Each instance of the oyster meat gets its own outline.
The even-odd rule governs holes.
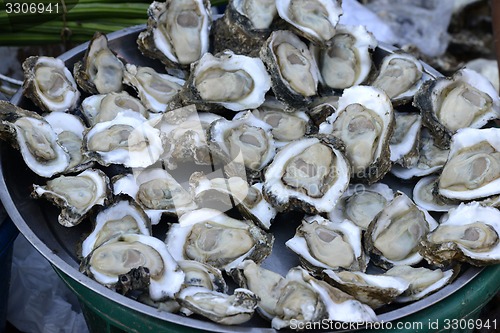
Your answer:
[[[291,142],[279,150],[272,162],[265,170],[264,177],[263,194],[279,212],[289,209],[299,209],[311,214],[315,214],[332,210],[337,201],[348,186],[350,175],[349,163],[341,151],[337,148],[338,142],[313,137],[296,140]]]
[[[24,71],[23,94],[29,98],[39,107],[43,110],[49,112],[67,111],[76,108],[80,95],[76,82],[62,60],[50,57],[40,56],[31,56],[24,61],[22,65]]]
[[[367,86],[355,86],[344,90],[339,100],[338,111],[327,118],[325,122],[319,125],[319,133],[339,137],[346,144],[346,155],[351,165],[351,177],[365,181],[371,184],[382,178],[391,169],[390,152],[389,145],[394,123],[394,115],[392,105],[388,97],[382,90]]]
[[[67,227],[71,227],[80,223],[87,215],[94,206],[99,205],[104,206],[111,198],[111,190],[109,180],[105,173],[97,169],[87,169],[79,174],[72,176],[61,176],[47,181],[46,185],[33,185],[33,189],[32,196],[36,198],[43,197],[51,201],[61,209],[58,219],[60,224]]]

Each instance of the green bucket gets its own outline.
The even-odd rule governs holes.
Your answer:
[[[464,286],[446,298],[424,309],[402,319],[386,323],[374,323],[373,329],[367,329],[361,332],[371,333],[387,331],[403,333],[420,332],[472,332],[481,326],[489,325],[492,330],[499,329],[500,322],[492,321],[488,323],[477,320],[482,309],[500,290],[500,265],[495,265],[486,268],[477,276]],[[192,328],[161,320],[133,310],[117,303],[93,291],[55,267],[57,273],[62,279],[77,296],[81,305],[87,324],[91,333],[112,333],[125,332],[129,333],[136,332],[144,333],[177,332],[193,332]]]

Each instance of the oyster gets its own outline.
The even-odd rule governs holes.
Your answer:
[[[83,100],[81,106],[81,111],[89,126],[93,126],[98,123],[113,120],[120,112],[127,111],[133,111],[147,118],[147,111],[143,104],[136,98],[123,91],[124,92],[93,95],[88,97]]]
[[[497,92],[486,78],[474,71],[464,68],[455,73],[451,78],[439,78],[426,82],[419,90],[415,97],[413,104],[421,110],[424,124],[436,138],[436,143],[439,147],[448,148],[451,137],[458,129],[469,127],[470,128],[481,128],[490,120],[500,118],[500,99]]]
[[[328,216],[331,221],[342,221],[346,219],[352,222],[363,230],[367,229],[370,223],[385,206],[389,202],[393,200],[394,194],[392,190],[386,184],[380,183],[376,183],[369,186],[362,184],[351,184],[338,201],[334,209],[330,212]]]
[[[446,200],[442,197],[438,195],[437,188],[438,176],[432,175],[420,179],[415,185],[413,191],[413,200],[418,206],[423,208],[428,211],[444,212],[448,212],[452,208],[456,207],[459,203],[454,203],[453,200]]]
[[[462,203],[458,207],[450,209],[448,213],[442,216],[439,226],[422,240],[421,248],[421,252],[425,259],[430,263],[441,266],[446,265],[455,260],[466,262],[475,265],[487,265],[500,263],[500,212],[497,208],[481,206],[477,201],[466,204]]]
[[[500,194],[500,129],[495,128],[485,129],[476,129],[469,128],[461,130],[453,136],[448,159],[439,178],[438,188],[439,194],[447,198],[463,200],[471,200],[488,197],[493,195]]]
[[[214,47],[215,52],[219,52],[230,49],[239,54],[257,56],[260,48],[271,32],[271,26],[277,15],[275,0],[230,0],[225,11],[223,17],[215,21],[212,28]]]
[[[193,162],[196,164],[207,165],[216,164],[215,157],[212,153],[207,142],[207,130],[212,122],[221,118],[221,116],[206,112],[198,112],[194,105],[188,105],[188,106],[170,111],[162,115],[161,119],[156,126],[161,132],[168,144],[164,146],[165,150],[161,157],[161,159],[169,169],[173,169],[177,168],[178,163],[187,162]]]
[[[93,250],[112,238],[125,234],[141,234],[151,236],[151,222],[142,209],[130,198],[123,197],[116,200],[113,203],[102,210],[96,215],[92,232],[83,240],[82,244],[81,255],[83,258],[89,255]]]
[[[415,164],[408,168],[403,167],[398,165],[394,165],[391,170],[391,173],[402,179],[410,179],[414,177],[420,177],[429,175],[433,173],[438,172],[442,169],[448,157],[449,151],[448,149],[442,149],[435,145],[435,140],[426,128],[422,128],[420,136],[418,159]]]
[[[0,100],[0,137],[9,140],[14,147],[20,150],[23,159],[27,166],[35,173],[40,176],[48,178],[63,172],[68,168],[70,161],[70,157],[66,149],[62,147],[57,138],[57,134],[47,121],[35,112],[22,109],[6,101]]]
[[[54,112],[45,115],[44,118],[51,126],[56,133],[59,144],[65,149],[69,155],[70,160],[65,173],[81,171],[91,166],[94,163],[88,159],[88,157],[83,154],[83,138],[86,128],[82,121],[79,117],[72,114],[59,112]]]
[[[50,57],[40,56],[31,56],[24,61],[22,65],[24,71],[23,94],[34,102],[39,107],[45,111],[51,112],[66,111],[74,109],[79,101],[80,93],[78,90],[76,82],[62,60]]]
[[[96,124],[87,131],[84,137],[85,148],[88,155],[102,165],[107,166],[111,164],[122,164],[127,167],[146,167],[153,164],[158,161],[163,151],[163,145],[159,130],[155,128],[143,117],[135,112],[129,111],[124,111],[119,113],[114,119]]]
[[[207,0],[167,0],[163,2],[154,1],[150,6],[148,10],[148,17],[147,30],[140,33],[138,37],[137,42],[140,51],[145,55],[154,59],[158,59],[168,67],[177,67],[175,66],[187,67],[192,63],[199,59],[208,51],[209,45],[209,32],[212,20],[210,2]]]
[[[228,325],[234,325],[241,324],[251,319],[257,306],[258,298],[254,293],[246,289],[240,288],[235,289],[233,295],[228,295],[223,293],[217,292],[201,287],[185,287],[175,297],[181,305],[195,313],[203,316],[217,323]]]
[[[316,44],[323,45],[330,43],[335,34],[335,28],[343,12],[341,6],[341,1],[337,0],[285,0],[281,1],[277,1],[276,5],[279,16],[288,23],[293,30],[297,33]]]
[[[248,110],[245,114],[233,120],[219,119],[213,122],[208,129],[208,138],[212,152],[222,160],[238,169],[235,175],[245,178],[246,172],[248,172],[248,178],[254,178],[258,179],[263,168],[269,164],[275,155],[275,146],[273,137],[271,133],[272,126],[254,116]]]
[[[384,57],[381,64],[378,72],[371,85],[386,92],[386,93],[394,105],[403,104],[411,100],[425,80],[430,79],[430,76],[424,71],[422,63],[412,55],[408,53],[396,51]]]
[[[158,224],[163,214],[178,216],[197,208],[191,196],[175,179],[169,172],[161,168],[155,167],[151,167],[132,174],[124,174],[116,176],[112,178],[113,190],[115,194],[123,193],[128,195],[135,199],[138,204],[144,209],[154,225]]]
[[[179,223],[171,225],[165,241],[169,250],[176,260],[196,260],[221,269],[230,270],[246,259],[251,259],[257,262],[261,262],[270,254],[274,238],[272,234],[267,234],[247,220],[242,221],[232,218],[217,210],[202,208],[182,215],[179,219]]]
[[[277,210],[298,209],[310,214],[315,214],[332,210],[337,201],[348,186],[350,175],[349,163],[340,150],[337,149],[338,142],[324,138],[305,138],[291,142],[279,150],[271,164],[265,170],[264,177],[263,194],[267,199]]]
[[[227,211],[236,206],[243,216],[251,220],[263,229],[268,230],[277,213],[276,209],[269,204],[264,198],[262,194],[262,183],[256,183],[250,186],[245,179],[236,176],[227,178],[222,177],[208,178],[203,172],[195,172],[190,177],[189,182],[193,196],[199,207],[210,208],[214,208],[220,211]]]
[[[146,268],[150,275],[149,294],[150,298],[154,301],[158,301],[173,297],[180,289],[184,281],[184,274],[179,268],[176,262],[169,253],[164,243],[157,238],[150,236],[135,234],[125,234],[114,238],[106,242],[92,251],[83,261],[80,269],[93,279],[102,284],[109,287],[113,287],[118,283],[120,275],[127,274],[131,269]]]
[[[184,286],[199,287],[218,292],[223,293],[228,293],[228,287],[224,279],[220,270],[216,268],[209,265],[204,264],[194,260],[179,260],[178,263],[179,266],[185,275]]]
[[[411,265],[416,264],[421,261],[422,257],[418,252],[418,246],[420,242],[428,233],[436,228],[438,224],[431,216],[413,203],[411,199],[401,192],[398,192],[393,200],[385,206],[381,212],[370,224],[365,235],[365,251],[370,254],[375,264],[384,268],[388,268],[397,265]]]
[[[261,49],[260,56],[266,65],[271,76],[272,89],[277,99],[284,103],[293,107],[299,107],[304,106],[311,102],[313,96],[317,95],[317,89],[319,77],[319,71],[315,62],[305,43],[301,41],[299,37],[289,31],[281,30],[272,33]]]
[[[334,36],[330,41],[330,45],[326,48],[311,44],[310,49],[315,59],[321,74],[320,78],[320,83],[324,86],[334,89],[343,89],[362,84],[367,79],[372,67],[371,52],[377,47],[378,43],[372,33],[367,31],[364,26],[348,26],[340,24],[336,26],[336,31]]]
[[[79,174],[72,176],[60,176],[51,180],[47,181],[46,185],[33,185],[33,189],[32,196],[36,198],[46,198],[62,209],[57,219],[60,224],[67,227],[71,227],[80,223],[87,215],[94,206],[107,204],[111,197],[111,191],[108,177],[101,170],[93,169],[87,169]]]
[[[215,55],[208,53],[192,65],[191,69],[191,73],[179,97],[184,105],[188,104],[197,103],[197,107],[208,110],[218,106],[221,106],[233,111],[238,111],[255,108],[259,106],[264,102],[266,92],[271,88],[271,81],[263,63],[259,58],[253,58],[246,56],[234,54],[232,51],[227,50]],[[176,102],[172,102],[168,109],[174,109],[180,106]]]
[[[393,133],[390,140],[391,161],[405,167],[410,167],[418,162],[419,155],[419,143],[422,119],[419,113],[404,113],[395,111],[395,125]]]
[[[395,276],[391,276],[384,274],[368,274],[356,271],[341,271],[337,272],[329,269],[323,271],[324,276],[326,281],[334,286],[351,295],[363,303],[369,305],[371,308],[376,309],[384,305],[392,303],[396,298],[408,289],[409,283],[405,279]]]
[[[158,73],[152,68],[148,67],[144,67],[127,64],[123,82],[128,85],[133,87],[137,92],[138,96],[145,107],[153,112],[164,112],[166,109],[169,102],[178,94],[185,82],[183,79],[180,79],[171,75]]]
[[[388,270],[384,275],[400,278],[405,280],[409,283],[409,287],[403,294],[396,298],[396,302],[403,303],[418,300],[443,287],[450,282],[455,277],[456,273],[451,269],[444,271],[440,269],[434,269],[434,270],[422,267],[417,268],[401,265],[403,266],[396,266]]]
[[[361,240],[361,229],[348,220],[338,221],[330,221],[318,215],[305,217],[302,221],[302,224],[298,227],[293,238],[287,241],[285,245],[300,257],[302,266],[312,272],[319,274],[325,269],[340,270],[344,269],[348,270],[365,271],[368,262],[364,252]]]
[[[330,135],[340,138],[346,145],[346,155],[351,165],[351,177],[365,181],[370,184],[380,180],[391,168],[389,144],[393,129],[394,117],[392,105],[386,94],[382,90],[367,86],[356,86],[344,90],[339,100],[338,111],[327,118],[325,122],[320,124],[319,133]]]
[[[86,92],[93,94],[103,94],[113,92],[118,92],[122,90],[122,82],[124,66],[120,59],[118,59],[114,52],[108,48],[108,41],[106,35],[96,32],[89,45],[82,61],[75,63],[73,73],[77,83]]]

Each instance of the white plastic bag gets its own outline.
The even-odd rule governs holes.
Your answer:
[[[19,330],[28,333],[82,333],[89,332],[76,297],[68,288],[55,272],[45,258],[34,249],[28,241],[20,234],[14,244],[14,252],[12,260],[11,287],[10,287],[7,320]]]

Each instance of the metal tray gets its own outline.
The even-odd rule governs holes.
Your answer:
[[[0,198],[8,213],[20,231],[37,250],[53,265],[81,284],[115,302],[139,312],[165,321],[166,326],[171,322],[197,329],[220,332],[273,332],[268,322],[255,315],[252,320],[241,326],[225,326],[213,323],[201,318],[187,317],[161,311],[123,296],[103,286],[79,272],[79,262],[76,256],[77,247],[83,236],[91,231],[91,223],[84,222],[70,229],[59,225],[57,221],[58,209],[45,200],[36,200],[29,197],[33,184],[45,184],[46,180],[36,175],[27,168],[19,152],[0,141]],[[419,301],[404,305],[390,305],[377,310],[379,320],[386,322],[404,318],[442,300],[465,285],[479,273],[482,269],[463,264],[460,274],[453,282],[437,292]],[[262,266],[285,275],[289,268],[299,264],[297,256],[285,247],[284,242],[292,237],[300,221],[300,215],[292,213],[280,216],[271,229],[276,238],[272,254]],[[136,37],[146,27],[142,25],[125,29],[108,35],[110,48],[129,63],[148,66],[164,71],[162,63],[142,56],[136,46]],[[74,63],[82,58],[89,43],[85,43],[65,53],[59,57],[66,62],[67,67],[71,69]],[[388,175],[383,181],[393,188],[399,189],[410,195],[414,183],[402,182]],[[11,102],[27,109],[36,110],[35,106],[18,91]],[[377,48],[374,55],[375,62],[395,49],[390,46],[382,45]],[[154,235],[164,240],[165,228],[157,225],[154,229]],[[425,71],[432,76],[441,76],[438,72],[426,65]]]

